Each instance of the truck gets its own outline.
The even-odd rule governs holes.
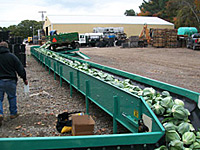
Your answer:
[[[78,42],[80,46],[92,46],[92,47],[96,46],[96,44],[102,37],[103,39],[103,33],[87,33],[83,34],[79,34],[79,41]]]
[[[51,45],[50,49],[53,49],[55,52],[56,48],[63,46],[65,46],[69,49],[76,49],[78,48],[78,44],[77,41],[79,40],[79,36],[78,32],[74,32],[70,33],[61,33],[57,35],[53,35],[47,36],[47,41],[48,39],[51,43]]]
[[[107,34],[112,33],[116,34],[117,33],[124,33],[124,28],[122,27],[95,27],[97,28],[93,28],[93,32],[96,33],[102,33]]]
[[[102,33],[91,33],[79,34],[79,40],[78,42],[80,46],[98,47],[106,47],[117,46],[121,46],[122,43],[126,40],[127,36],[125,33],[119,33],[121,32],[116,33],[112,32],[113,33],[104,32],[100,32]],[[99,30],[102,31],[104,30]],[[95,32],[97,32],[96,30]]]
[[[194,50],[198,49],[196,48],[200,49],[200,33],[196,33],[194,34],[190,37],[188,37],[187,42],[187,48],[192,48]]]
[[[198,33],[198,32],[197,28],[193,27],[179,27],[177,31],[178,41],[179,48],[180,47],[188,47],[189,49],[190,45],[191,44],[187,44],[189,39],[193,34]]]
[[[103,33],[104,37],[99,41],[97,42],[96,46],[99,47],[106,47],[117,46],[121,46],[123,42],[124,43],[127,38],[126,32],[125,34],[124,32],[124,28],[122,27],[95,27],[97,28],[93,28],[93,32],[96,33]]]

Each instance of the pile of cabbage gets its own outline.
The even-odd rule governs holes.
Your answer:
[[[182,100],[176,99],[173,100],[172,97],[168,91],[163,91],[161,94],[151,87],[147,87],[143,89],[131,83],[130,79],[121,80],[117,79],[112,75],[90,67],[87,63],[81,63],[78,61],[73,61],[60,56],[53,52],[47,50],[43,48],[49,45],[43,45],[45,46],[35,49],[43,54],[55,59],[67,65],[77,69],[90,75],[95,77],[124,90],[133,94],[140,96],[142,96],[151,109],[152,109],[157,116],[163,116],[162,124],[166,130],[166,134],[165,136],[166,140],[166,144],[156,149],[157,150],[185,150],[200,149],[200,131],[196,131],[188,118],[190,112],[184,107],[184,103]]]

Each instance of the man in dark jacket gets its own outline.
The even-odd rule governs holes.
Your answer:
[[[4,95],[6,92],[8,99],[9,103],[10,117],[12,119],[16,118],[18,116],[17,109],[16,88],[17,82],[17,74],[21,77],[26,85],[28,84],[28,81],[26,77],[26,72],[22,64],[16,56],[10,52],[8,48],[8,44],[5,42],[1,42],[0,45],[0,126],[2,125],[3,115],[3,105]]]

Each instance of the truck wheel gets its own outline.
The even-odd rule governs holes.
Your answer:
[[[193,46],[193,50],[196,50],[196,48],[197,47]]]
[[[72,49],[78,49],[79,47],[79,43],[77,42],[72,42],[71,45]]]
[[[80,48],[80,45],[77,41],[75,44],[76,49]]]

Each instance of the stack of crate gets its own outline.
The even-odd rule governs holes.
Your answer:
[[[138,47],[139,37],[140,36],[130,36],[129,39],[130,44],[130,48]]]
[[[172,48],[177,47],[177,30],[175,29],[154,29],[153,32],[153,41],[152,46],[155,47],[165,47]]]
[[[155,47],[165,47],[165,40],[166,42],[165,37],[165,29],[154,29],[153,32],[153,41],[152,46]]]
[[[166,47],[170,48],[174,48],[177,47],[177,30],[175,29],[166,29]]]

